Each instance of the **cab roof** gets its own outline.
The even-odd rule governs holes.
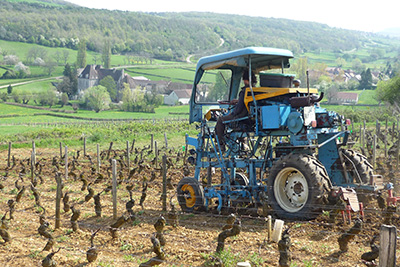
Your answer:
[[[245,48],[200,58],[197,64],[196,71],[200,70],[225,69],[229,69],[233,67],[247,67],[249,62],[249,57],[251,57],[251,68],[256,72],[269,69],[286,68],[290,67],[289,59],[294,57],[291,51],[283,49],[263,47],[248,47]]]

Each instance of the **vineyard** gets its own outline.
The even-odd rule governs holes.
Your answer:
[[[168,144],[166,135],[157,135],[159,142],[149,138],[140,143],[131,138],[119,144],[111,143],[104,149],[86,147],[82,139],[80,148],[56,147],[49,148],[16,148],[3,149],[0,156],[1,246],[1,264],[5,266],[54,266],[54,261],[59,266],[150,266],[235,266],[237,262],[247,261],[253,266],[278,266],[282,255],[282,242],[277,243],[270,241],[268,227],[268,214],[275,221],[273,211],[266,207],[230,208],[224,207],[221,213],[214,212],[182,213],[176,198],[176,186],[183,177],[193,175],[193,167],[186,162],[184,140],[181,145]],[[358,213],[354,213],[350,222],[343,220],[341,213],[323,206],[319,217],[311,221],[285,221],[284,229],[289,229],[284,235],[286,243],[285,255],[289,255],[287,266],[364,266],[363,255],[376,255],[382,223],[398,226],[400,218],[396,211],[382,204],[381,198],[371,198],[364,206],[364,218]],[[363,150],[375,166],[376,172],[395,185],[398,174],[398,129],[378,126],[374,130],[362,129],[353,131],[352,136],[357,150]],[[143,132],[158,132],[164,129],[148,129],[143,125]],[[347,243],[339,242],[346,234],[348,238]],[[220,179],[218,170],[211,179]],[[381,197],[386,198],[385,190]]]

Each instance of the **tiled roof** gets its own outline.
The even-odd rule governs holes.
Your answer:
[[[191,90],[187,89],[181,89],[179,90],[174,90],[175,94],[179,97],[177,98],[190,98],[191,94]]]

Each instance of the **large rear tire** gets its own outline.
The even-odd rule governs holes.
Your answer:
[[[361,179],[361,184],[369,184],[370,178],[373,174],[374,173],[373,168],[373,167],[368,161],[367,157],[353,150],[342,149],[341,152],[342,152],[344,156],[344,160],[346,164],[346,169],[349,175],[353,178],[354,182],[359,183]]]
[[[350,149],[342,149],[341,152],[343,156],[346,166],[346,170],[348,174],[354,183],[361,184],[369,184],[371,176],[374,174],[373,166],[369,163],[367,157],[362,154]],[[359,201],[363,203],[364,205],[368,205],[372,200],[375,194],[375,192],[364,190],[357,190],[357,194]]]
[[[177,197],[179,204],[181,207],[182,211],[186,212],[190,212],[199,211],[204,208],[205,204],[204,197],[204,192],[203,188],[200,184],[195,178],[189,177],[185,177],[178,182],[177,191]]]
[[[268,200],[271,207],[279,218],[296,220],[299,219],[314,219],[319,215],[327,198],[330,188],[328,175],[323,165],[313,156],[302,154],[289,154],[277,160],[272,166],[268,180]]]

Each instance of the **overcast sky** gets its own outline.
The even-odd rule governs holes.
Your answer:
[[[209,0],[192,1],[188,0],[184,1],[180,0],[144,0],[140,1],[118,0],[66,0],[72,3],[91,8],[103,9],[151,12],[168,12],[201,11],[229,14],[238,14],[243,15],[269,17],[318,22],[334,27],[372,32],[376,32],[389,28],[400,28],[400,24],[398,4],[393,0],[368,1],[364,0],[336,0],[332,1],[314,0],[286,0],[282,1],[254,0],[245,1]]]

